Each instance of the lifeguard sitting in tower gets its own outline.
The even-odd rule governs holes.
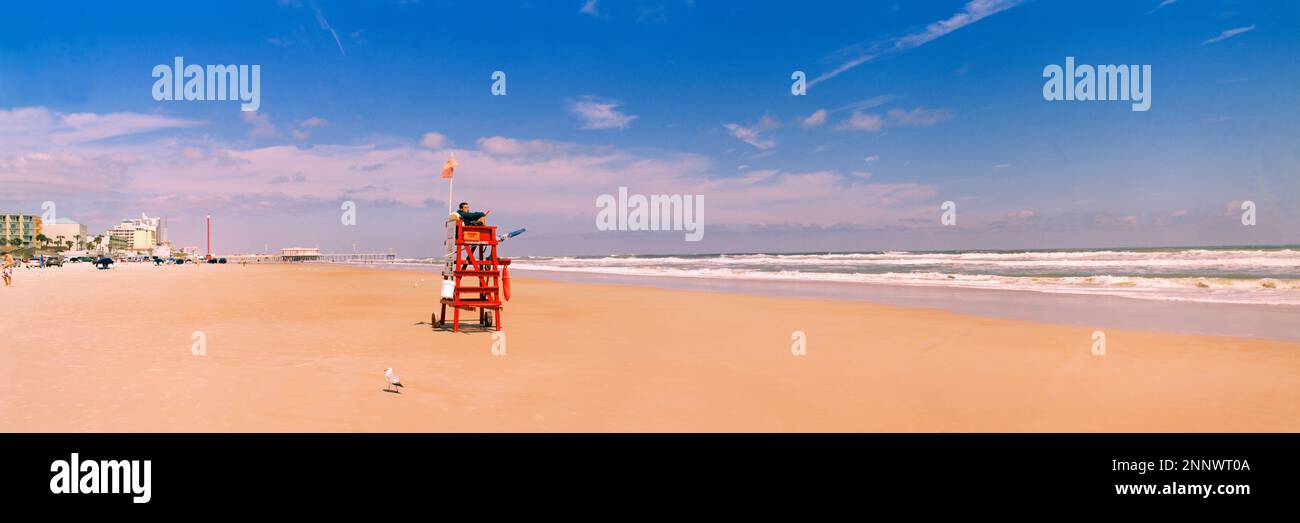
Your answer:
[[[448,305],[452,308],[452,331],[458,333],[460,310],[478,311],[480,325],[501,330],[503,302],[510,299],[508,266],[511,260],[498,257],[498,244],[525,231],[520,229],[500,237],[496,236],[496,227],[484,225],[483,219],[492,211],[472,212],[467,202],[461,202],[457,211],[450,211],[446,222],[445,257],[440,298],[441,314],[434,314],[430,321],[439,328],[447,322]],[[457,163],[453,154],[442,168],[442,178],[448,180],[448,205],[452,200],[452,184]]]
[[[509,238],[523,233],[525,229],[519,229],[501,237],[497,236],[495,226],[482,225],[481,219],[488,213],[469,213],[467,204],[461,204],[461,211],[450,213],[447,220],[446,251],[440,305],[441,314],[435,315],[432,322],[440,328],[447,322],[448,305],[452,308],[452,331],[458,333],[460,310],[479,310],[479,325],[501,329],[503,304],[510,296],[508,267],[511,260],[498,257],[498,245]]]
[[[466,225],[476,226],[480,226],[484,225],[483,219],[492,212],[490,210],[483,212],[471,212],[470,207],[468,202],[460,202],[457,213],[462,223]]]

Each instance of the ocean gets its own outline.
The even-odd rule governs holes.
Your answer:
[[[792,283],[805,281],[1027,291],[1058,294],[1103,295],[1138,299],[1233,304],[1300,305],[1300,246],[1265,246],[1257,247],[1214,247],[1048,250],[915,251],[807,253],[763,253],[692,255],[625,255],[582,257],[516,257],[511,267],[523,270],[632,276],[780,281]]]

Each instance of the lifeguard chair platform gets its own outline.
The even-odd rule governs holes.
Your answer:
[[[502,322],[503,296],[508,300],[508,281],[504,281],[510,260],[498,256],[498,239],[495,226],[475,226],[463,225],[457,220],[449,220],[447,226],[448,237],[446,243],[448,251],[443,271],[444,288],[451,281],[450,297],[444,289],[440,298],[440,312],[432,321],[438,328],[446,324],[449,306],[452,310],[452,331],[458,333],[461,310],[478,311],[480,326],[501,330]]]

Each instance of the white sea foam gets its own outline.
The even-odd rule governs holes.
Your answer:
[[[708,256],[633,256],[529,258],[517,259],[512,267],[523,270],[578,272],[620,275],[743,279],[752,280],[841,282],[1033,291],[1037,292],[1119,296],[1132,298],[1217,303],[1300,305],[1300,249],[1187,249],[1183,250],[1147,250],[913,253],[909,252],[804,254],[739,254]]]

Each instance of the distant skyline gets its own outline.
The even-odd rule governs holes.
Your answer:
[[[1082,5],[1061,1],[814,2],[795,8],[779,2],[657,1],[487,2],[282,0],[195,5],[168,3],[12,5],[0,21],[0,211],[39,214],[45,200],[95,234],[141,213],[168,218],[168,234],[179,247],[203,245],[204,215],[214,216],[214,248],[223,254],[302,246],[428,256],[440,254],[447,185],[437,174],[452,151],[458,159],[454,200],[493,210],[489,223],[530,232],[508,244],[508,255],[1064,248],[1300,243],[1300,35],[1300,4],[1289,1],[1101,1]],[[637,194],[704,195],[704,238],[687,243],[680,232],[597,231],[596,199],[624,187]],[[152,69],[178,57],[193,65],[260,65],[260,98],[257,112],[241,112],[239,102],[154,100]],[[1150,108],[1135,112],[1127,102],[1045,101],[1043,67],[1067,63],[1150,66]],[[1257,204],[1257,226],[1242,226],[1240,206],[1246,199]],[[956,202],[956,226],[939,224],[944,201]],[[344,201],[356,203],[356,226],[339,223]],[[506,96],[492,96],[494,71],[506,73]],[[806,74],[806,95],[791,95],[793,72]]]

